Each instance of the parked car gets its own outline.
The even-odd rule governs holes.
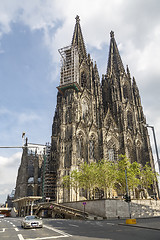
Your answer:
[[[0,214],[0,218],[4,218],[4,215],[2,214]]]
[[[43,227],[43,223],[42,219],[35,215],[29,215],[22,219],[21,223],[21,227],[26,228],[41,228]]]

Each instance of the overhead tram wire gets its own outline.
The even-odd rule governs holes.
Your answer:
[[[39,148],[35,146],[0,146],[0,148],[23,148],[21,149],[26,148]]]

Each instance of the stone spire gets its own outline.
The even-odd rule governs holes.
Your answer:
[[[126,72],[127,70],[127,75],[130,79],[131,78],[130,73],[130,71],[128,65],[127,64]]]
[[[133,76],[132,87],[134,92],[139,96],[139,90],[137,85],[136,82],[135,78]]]
[[[110,43],[109,56],[108,61],[107,72],[107,76],[109,76],[109,77],[113,74],[117,76],[117,77],[124,73],[125,73],[124,67],[120,56],[119,52],[114,36],[114,32],[112,31],[111,30],[110,35],[111,38]]]
[[[86,58],[87,54],[86,55],[86,50],[84,42],[82,33],[80,23],[80,19],[78,15],[77,15],[75,19],[76,19],[76,22],[73,35],[72,41],[71,45],[73,46],[77,46],[78,48],[79,53],[80,53],[82,58]]]

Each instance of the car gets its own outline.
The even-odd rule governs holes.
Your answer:
[[[2,214],[0,214],[0,218],[4,218],[4,215]]]
[[[43,227],[43,223],[42,219],[35,215],[29,215],[22,219],[21,223],[21,227],[24,228],[41,228]]]

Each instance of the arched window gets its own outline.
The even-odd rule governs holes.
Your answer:
[[[108,157],[109,161],[114,161],[114,149],[112,148],[108,150]]]
[[[123,88],[123,95],[126,100],[129,98],[128,93],[128,89],[126,85],[124,85]]]
[[[129,158],[131,163],[135,161],[136,159],[136,153],[134,148],[135,146],[131,139],[127,139],[127,150],[126,150],[128,157]]]
[[[86,86],[87,79],[86,74],[87,73],[83,72],[81,74],[81,86],[84,87]]]
[[[140,141],[137,141],[137,147],[136,145],[137,151],[136,149],[137,153],[137,162],[144,164],[143,163],[142,158],[143,160],[142,155],[142,150]]]
[[[68,144],[65,149],[65,158],[64,165],[67,169],[68,168],[71,166],[71,153],[72,149],[70,144]]]
[[[131,129],[133,128],[133,123],[132,114],[129,110],[127,114],[128,128]]]
[[[34,195],[33,192],[33,186],[31,185],[29,185],[27,189],[27,196],[33,196]]]
[[[32,160],[29,160],[28,165],[28,177],[33,177],[34,175],[34,164]]]
[[[83,158],[83,139],[81,135],[79,135],[79,137],[77,139],[77,157],[79,158]]]
[[[95,151],[94,153],[95,149],[95,141],[94,140],[90,140],[89,143],[89,157],[90,159],[94,159],[95,157]]]

